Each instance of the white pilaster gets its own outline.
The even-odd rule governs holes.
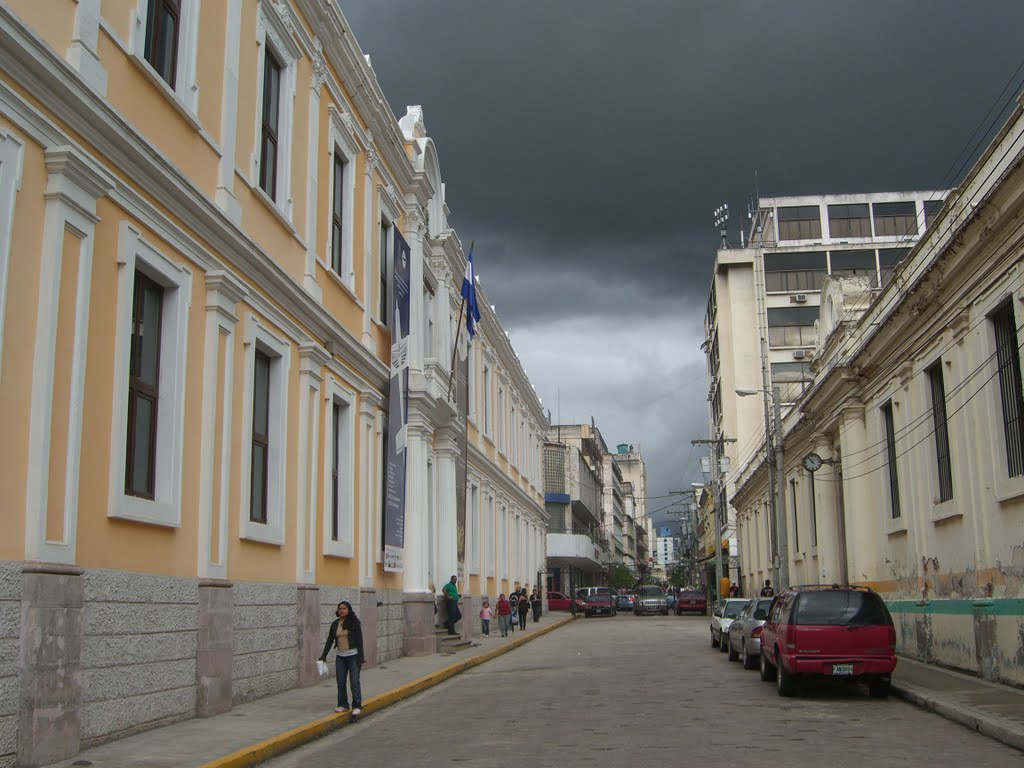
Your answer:
[[[221,126],[221,155],[218,170],[218,183],[214,198],[217,204],[235,224],[241,223],[242,211],[234,194],[234,185],[236,165],[239,73],[239,66],[241,43],[241,21],[243,0],[227,0],[227,12]]]
[[[382,403],[381,395],[363,390],[360,397],[359,426],[359,500],[357,520],[359,548],[358,547],[360,583],[361,587],[374,587],[377,556],[375,547],[380,499],[379,492],[379,464],[381,451],[377,439],[378,414]]]
[[[299,583],[315,583],[318,481],[318,447],[320,443],[320,428],[322,408],[321,387],[323,380],[323,369],[330,358],[326,351],[315,343],[302,343],[300,348],[299,391],[299,474],[297,486],[296,548],[296,578]]]
[[[66,146],[46,151],[47,182],[42,254],[39,258],[40,274],[30,409],[30,432],[27,462],[25,550],[26,559],[73,563],[75,558],[79,474],[94,230],[98,222],[96,201],[113,189],[113,182],[77,149]],[[66,234],[78,241],[76,281],[72,295],[73,307],[64,307],[74,319],[67,409],[69,423],[56,425],[65,435],[63,499],[59,507],[63,517],[61,539],[47,539],[47,517],[49,502],[52,422],[58,322]]]
[[[371,332],[371,326],[373,286],[373,248],[378,239],[373,217],[374,205],[374,175],[378,160],[377,152],[371,147],[365,152],[364,177],[364,226],[363,249],[363,266],[364,282],[362,299],[363,305],[363,328],[362,343],[369,348],[373,349],[373,338]]]
[[[106,96],[108,73],[100,62],[98,51],[98,39],[100,24],[100,10],[101,0],[78,0],[71,43],[66,53],[66,59],[71,66],[78,71],[84,82],[101,96]]]
[[[318,54],[312,58],[313,71],[310,93],[307,186],[306,260],[303,282],[305,288],[318,303],[322,296],[322,290],[316,279],[316,255],[318,204],[319,130],[320,126],[321,91],[327,76],[327,70],[322,57]]]
[[[200,475],[198,576],[208,578],[227,578],[227,546],[230,494],[230,475],[231,461],[235,330],[238,320],[236,313],[236,305],[247,293],[244,284],[227,272],[217,271],[206,274],[206,323],[204,345],[202,418],[202,439]],[[215,491],[214,477],[220,478],[219,488]],[[215,552],[213,542],[215,532],[217,544]],[[214,451],[219,440],[220,452]]]

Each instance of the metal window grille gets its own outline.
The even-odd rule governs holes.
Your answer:
[[[941,360],[927,370],[931,390],[936,456],[939,484],[939,498],[941,502],[951,500],[953,495],[950,449],[942,365]]]
[[[1012,304],[1008,302],[991,315],[995,337],[998,373],[1003,416],[1008,477],[1016,477],[1024,474],[1024,397],[1022,391],[1019,344],[1017,338],[1017,331]]]
[[[900,497],[898,479],[896,446],[892,403],[890,401],[881,407],[884,425],[888,471],[890,500],[891,504],[891,519],[897,519],[901,517]]]

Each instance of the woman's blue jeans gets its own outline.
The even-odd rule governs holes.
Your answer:
[[[346,683],[347,676],[351,685],[352,701],[352,708],[361,708],[360,662],[358,654],[347,656],[336,656],[336,673],[338,696],[338,707],[347,708],[349,707]]]

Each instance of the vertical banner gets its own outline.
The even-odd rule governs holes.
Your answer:
[[[468,453],[467,439],[469,394],[468,381],[470,345],[466,343],[464,351],[460,348],[455,373],[456,378],[455,393],[457,413],[462,422],[457,435],[458,456],[456,470],[457,556],[460,583],[464,581],[466,570],[466,531],[467,509],[467,465]]]
[[[406,486],[409,362],[408,347],[410,324],[410,248],[395,226],[393,261],[391,332],[392,336],[387,455],[386,499],[384,513],[384,570],[388,572],[402,572],[404,567],[405,507]]]

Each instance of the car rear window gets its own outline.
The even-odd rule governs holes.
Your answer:
[[[730,601],[725,604],[723,614],[725,618],[736,618],[746,603],[742,601]]]
[[[664,597],[664,593],[660,587],[654,586],[642,586],[639,591],[639,594],[643,597]]]
[[[771,605],[772,601],[771,599],[758,600],[754,610],[753,617],[756,620],[766,620],[768,615],[768,611]]]
[[[831,625],[892,626],[892,621],[890,615],[881,598],[876,593],[847,590],[806,592],[798,596],[794,614],[793,623],[799,625]]]

